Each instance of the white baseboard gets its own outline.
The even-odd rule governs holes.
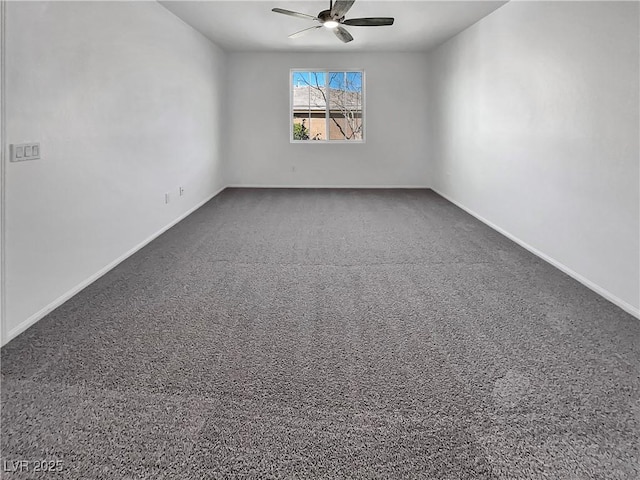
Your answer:
[[[223,191],[228,187],[224,186],[177,218],[107,265],[94,274],[89,277],[25,320],[8,332],[6,338],[2,338],[2,345],[4,345],[36,323],[38,321],[105,274],[175,225]]]
[[[475,212],[432,187],[433,191],[466,212],[527,250],[563,272],[614,304],[623,310],[637,318],[640,319],[640,309],[639,309],[628,303],[566,266],[560,262],[549,256],[510,233],[506,231],[492,222],[479,215]]]
[[[432,188],[425,185],[314,185],[294,184],[290,185],[282,184],[232,184],[227,186],[229,188],[273,188],[284,189],[288,188],[293,189],[427,189]]]

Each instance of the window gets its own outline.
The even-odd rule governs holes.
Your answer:
[[[329,142],[333,141],[350,142],[362,142],[364,138],[363,105],[364,83],[364,71],[291,70],[291,142]]]

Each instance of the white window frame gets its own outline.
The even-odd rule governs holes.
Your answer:
[[[365,109],[366,99],[365,70],[362,68],[309,68],[304,67],[300,68],[291,68],[289,72],[289,97],[290,101],[289,110],[289,131],[290,143],[297,144],[364,144],[366,139],[366,132],[367,126]],[[329,72],[359,72],[362,76],[362,101],[361,116],[363,125],[362,130],[362,140],[330,140],[329,138],[321,140],[294,140],[293,135],[293,72],[321,72],[325,73],[325,79],[328,79]],[[329,136],[330,108],[326,108],[325,113],[325,117],[327,137]]]

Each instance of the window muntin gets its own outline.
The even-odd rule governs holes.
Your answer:
[[[291,142],[362,142],[364,138],[364,72],[360,70],[291,70]]]

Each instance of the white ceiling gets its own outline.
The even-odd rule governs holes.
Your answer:
[[[476,0],[466,1],[384,0],[357,0],[345,17],[351,18],[380,16],[385,17],[396,17],[394,26],[372,27],[347,27],[355,40],[344,45],[327,29],[312,30],[309,34],[295,39],[286,38],[290,34],[318,23],[313,21],[271,12],[271,8],[277,7],[317,16],[319,12],[329,8],[329,0],[318,1],[314,0],[296,1],[274,0],[248,1],[240,0],[210,0],[206,1],[159,1],[170,11],[224,49],[231,51],[425,51],[440,44],[473,24],[507,2]]]

